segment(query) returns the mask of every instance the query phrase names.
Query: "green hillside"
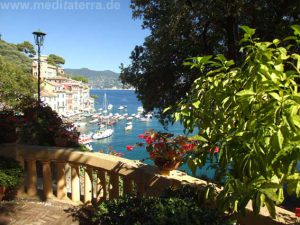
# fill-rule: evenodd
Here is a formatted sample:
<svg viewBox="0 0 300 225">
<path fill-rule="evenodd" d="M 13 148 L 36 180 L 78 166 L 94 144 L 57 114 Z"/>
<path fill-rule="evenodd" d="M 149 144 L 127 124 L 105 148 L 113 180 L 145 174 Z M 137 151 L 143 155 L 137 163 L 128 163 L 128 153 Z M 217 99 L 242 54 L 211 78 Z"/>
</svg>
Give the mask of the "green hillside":
<svg viewBox="0 0 300 225">
<path fill-rule="evenodd" d="M 7 105 L 13 106 L 19 103 L 20 96 L 28 96 L 33 97 L 33 94 L 36 93 L 36 81 L 31 75 L 31 64 L 32 60 L 24 54 L 18 51 L 16 45 L 8 43 L 4 41 L 0 41 L 0 103 L 4 103 Z"/>
<path fill-rule="evenodd" d="M 15 44 L 8 43 L 4 41 L 0 41 L 0 56 L 1 56 L 6 60 L 9 62 L 13 63 L 16 66 L 22 69 L 26 72 L 31 73 L 31 65 L 32 59 L 31 59 L 27 56 L 18 50 Z"/>
<path fill-rule="evenodd" d="M 89 70 L 91 69 L 86 68 L 82 68 L 80 69 L 65 69 L 65 72 L 70 75 L 73 76 L 79 75 L 87 78 L 89 83 L 94 87 L 92 88 L 103 89 L 110 89 L 114 88 L 121 89 L 123 88 L 123 86 L 119 79 L 119 74 L 109 70 L 101 71 Z"/>
</svg>

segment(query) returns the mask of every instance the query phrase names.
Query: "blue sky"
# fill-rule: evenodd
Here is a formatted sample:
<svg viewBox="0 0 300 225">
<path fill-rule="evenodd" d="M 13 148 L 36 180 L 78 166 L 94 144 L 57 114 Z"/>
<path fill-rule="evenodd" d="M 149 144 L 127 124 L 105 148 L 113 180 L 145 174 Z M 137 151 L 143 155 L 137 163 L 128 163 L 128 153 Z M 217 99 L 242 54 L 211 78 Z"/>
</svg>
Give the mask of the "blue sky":
<svg viewBox="0 0 300 225">
<path fill-rule="evenodd" d="M 41 54 L 56 54 L 63 57 L 66 61 L 65 68 L 80 68 L 85 67 L 96 70 L 105 70 L 107 69 L 119 72 L 119 66 L 122 62 L 126 65 L 130 63 L 129 56 L 135 45 L 142 44 L 149 31 L 141 29 L 141 20 L 133 20 L 131 9 L 129 8 L 130 0 L 50 0 L 46 1 L 24 0 L 20 1 L 14 0 L 1 0 L 0 4 L 7 3 L 17 2 L 24 5 L 18 5 L 19 9 L 3 9 L 7 6 L 0 5 L 0 30 L 3 40 L 13 43 L 19 43 L 25 40 L 33 41 L 32 32 L 40 28 L 43 31 L 47 33 L 43 49 Z M 37 10 L 37 2 L 42 3 L 48 2 L 48 5 L 41 5 Z"/>
</svg>

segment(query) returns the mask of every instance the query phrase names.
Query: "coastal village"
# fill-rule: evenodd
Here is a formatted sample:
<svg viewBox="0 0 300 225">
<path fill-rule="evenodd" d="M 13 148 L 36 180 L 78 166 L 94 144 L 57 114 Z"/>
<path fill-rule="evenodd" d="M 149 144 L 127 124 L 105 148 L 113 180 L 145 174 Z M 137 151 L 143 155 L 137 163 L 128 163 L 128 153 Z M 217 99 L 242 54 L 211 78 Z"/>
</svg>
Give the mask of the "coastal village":
<svg viewBox="0 0 300 225">
<path fill-rule="evenodd" d="M 70 117 L 76 115 L 80 113 L 90 113 L 94 111 L 94 99 L 90 95 L 90 85 L 82 82 L 83 81 L 77 81 L 67 77 L 62 67 L 57 67 L 52 65 L 47 62 L 47 56 L 41 56 L 41 78 L 42 82 L 41 89 L 41 98 L 42 102 L 49 106 L 61 116 L 66 117 Z M 36 57 L 32 63 L 32 75 L 37 78 L 38 76 L 38 61 Z"/>
<path fill-rule="evenodd" d="M 242 0 L 238 1 L 160 0 L 53 0 L 49 1 L 31 0 L 0 0 L 1 23 L 0 34 L 0 225 L 170 225 L 300 225 L 300 1 L 281 0 L 273 1 Z"/>
</svg>

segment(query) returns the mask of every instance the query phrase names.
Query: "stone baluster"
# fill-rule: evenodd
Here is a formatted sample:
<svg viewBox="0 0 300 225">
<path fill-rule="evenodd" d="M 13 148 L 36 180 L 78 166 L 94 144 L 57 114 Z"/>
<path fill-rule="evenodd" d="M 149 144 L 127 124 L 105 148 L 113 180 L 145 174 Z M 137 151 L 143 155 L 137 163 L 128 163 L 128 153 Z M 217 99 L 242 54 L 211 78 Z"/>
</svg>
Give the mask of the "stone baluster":
<svg viewBox="0 0 300 225">
<path fill-rule="evenodd" d="M 84 177 L 84 203 L 90 203 L 92 200 L 92 175 L 93 171 L 91 167 L 87 167 L 85 170 Z"/>
<path fill-rule="evenodd" d="M 97 175 L 97 193 L 96 195 L 97 201 L 105 201 L 107 198 L 106 181 L 106 174 L 104 170 L 98 170 Z"/>
<path fill-rule="evenodd" d="M 66 168 L 66 163 L 58 162 L 57 164 L 56 162 L 57 174 L 57 178 L 56 176 L 57 182 L 57 198 L 59 199 L 63 199 L 67 197 L 66 179 L 66 171 L 65 166 Z"/>
<path fill-rule="evenodd" d="M 137 191 L 139 195 L 143 195 L 145 191 L 145 187 L 143 181 L 140 180 L 136 180 L 137 190 Z"/>
<path fill-rule="evenodd" d="M 114 173 L 111 173 L 110 176 L 110 186 L 109 195 L 109 199 L 111 199 L 119 197 L 119 178 L 118 174 Z"/>
<path fill-rule="evenodd" d="M 22 177 L 20 177 L 18 192 L 18 195 L 21 196 L 25 194 L 25 184 L 24 186 L 25 182 L 23 175 Z M 24 158 L 19 154 L 17 154 L 16 159 L 19 163 L 20 165 L 23 169 L 23 170 L 25 169 L 25 165 Z"/>
<path fill-rule="evenodd" d="M 124 195 L 132 193 L 132 179 L 128 178 L 130 177 L 125 176 L 123 180 L 123 195 L 126 196 Z"/>
<path fill-rule="evenodd" d="M 27 167 L 28 179 L 27 194 L 30 196 L 36 196 L 37 194 L 37 177 L 36 164 L 36 160 L 32 159 L 28 159 L 30 160 L 27 160 Z"/>
<path fill-rule="evenodd" d="M 72 194 L 71 192 L 72 200 L 72 201 L 79 202 L 80 200 L 80 185 L 79 170 L 79 166 L 75 164 L 72 164 L 71 167 L 71 186 Z"/>
<path fill-rule="evenodd" d="M 43 193 L 45 198 L 51 198 L 53 197 L 52 184 L 52 179 L 51 166 L 50 161 L 44 161 L 42 162 L 43 172 Z"/>
</svg>

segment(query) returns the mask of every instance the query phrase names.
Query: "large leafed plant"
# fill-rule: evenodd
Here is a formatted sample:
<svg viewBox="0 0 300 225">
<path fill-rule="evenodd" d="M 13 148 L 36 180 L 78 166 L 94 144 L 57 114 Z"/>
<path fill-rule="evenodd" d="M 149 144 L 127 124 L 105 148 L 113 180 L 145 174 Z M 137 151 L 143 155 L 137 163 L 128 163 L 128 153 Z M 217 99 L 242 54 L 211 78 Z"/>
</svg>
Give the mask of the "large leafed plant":
<svg viewBox="0 0 300 225">
<path fill-rule="evenodd" d="M 223 174 L 225 179 L 225 186 L 219 197 L 221 201 L 220 206 L 237 211 L 243 211 L 251 199 L 254 212 L 258 213 L 261 206 L 267 206 L 271 215 L 275 217 L 275 204 L 280 204 L 284 199 L 284 188 L 290 194 L 295 193 L 300 197 L 300 177 L 296 170 L 296 165 L 300 158 L 300 95 L 299 91 L 300 73 L 300 61 L 299 48 L 300 26 L 293 25 L 294 35 L 289 37 L 282 41 L 276 39 L 271 42 L 263 42 L 254 37 L 255 30 L 245 26 L 241 27 L 245 33 L 241 42 L 243 46 L 241 50 L 245 59 L 242 65 L 237 66 L 233 61 L 228 61 L 223 55 L 200 57 L 193 58 L 184 64 L 197 68 L 206 74 L 198 78 L 194 83 L 192 89 L 180 103 L 178 111 L 175 115 L 176 120 L 181 120 L 188 131 L 193 131 L 196 127 L 199 131 L 198 138 L 200 142 L 196 155 L 190 158 L 188 164 L 193 170 L 204 165 L 208 159 L 214 159 L 215 148 L 219 149 L 217 160 L 218 167 L 216 172 Z"/>
</svg>

